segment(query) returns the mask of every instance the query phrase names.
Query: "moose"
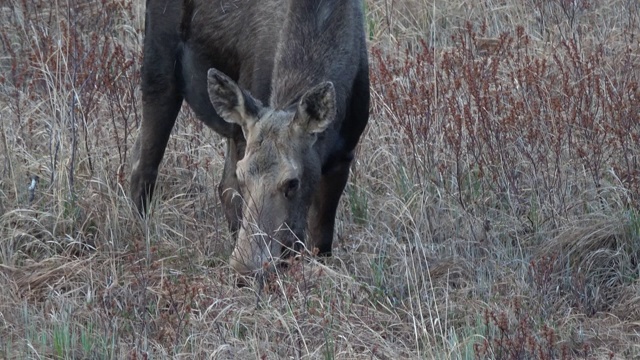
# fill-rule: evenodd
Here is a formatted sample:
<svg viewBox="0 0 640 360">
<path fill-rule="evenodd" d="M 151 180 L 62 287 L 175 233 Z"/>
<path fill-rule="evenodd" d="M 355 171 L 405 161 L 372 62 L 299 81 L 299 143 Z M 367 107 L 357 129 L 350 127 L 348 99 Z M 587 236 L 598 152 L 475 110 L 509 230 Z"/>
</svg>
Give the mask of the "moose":
<svg viewBox="0 0 640 360">
<path fill-rule="evenodd" d="M 147 0 L 141 82 L 143 115 L 133 154 L 130 187 L 131 197 L 142 216 L 146 214 L 154 189 L 160 164 L 183 100 L 187 102 L 198 118 L 226 139 L 225 163 L 218 192 L 231 233 L 237 240 L 229 262 L 242 275 L 254 274 L 266 264 L 275 264 L 305 247 L 321 256 L 331 256 L 337 206 L 347 182 L 355 149 L 369 119 L 369 76 L 362 0 Z"/>
</svg>

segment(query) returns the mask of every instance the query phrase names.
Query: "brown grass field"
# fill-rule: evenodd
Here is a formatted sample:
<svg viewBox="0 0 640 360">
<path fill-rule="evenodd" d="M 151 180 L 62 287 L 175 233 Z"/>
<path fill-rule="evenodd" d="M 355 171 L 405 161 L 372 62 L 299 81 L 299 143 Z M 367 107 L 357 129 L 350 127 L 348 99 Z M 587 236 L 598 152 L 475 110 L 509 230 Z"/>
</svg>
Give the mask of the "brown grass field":
<svg viewBox="0 0 640 360">
<path fill-rule="evenodd" d="M 0 359 L 640 359 L 640 3 L 636 0 L 366 0 L 365 7 L 370 51 L 372 104 L 370 121 L 338 213 L 335 257 L 320 265 L 313 260 L 299 262 L 264 283 L 240 288 L 226 261 L 233 247 L 215 190 L 222 170 L 224 140 L 202 125 L 185 104 L 160 171 L 158 191 L 148 221 L 138 218 L 128 197 L 128 161 L 141 117 L 139 78 L 144 15 L 143 0 L 2 0 L 0 10 Z"/>
</svg>

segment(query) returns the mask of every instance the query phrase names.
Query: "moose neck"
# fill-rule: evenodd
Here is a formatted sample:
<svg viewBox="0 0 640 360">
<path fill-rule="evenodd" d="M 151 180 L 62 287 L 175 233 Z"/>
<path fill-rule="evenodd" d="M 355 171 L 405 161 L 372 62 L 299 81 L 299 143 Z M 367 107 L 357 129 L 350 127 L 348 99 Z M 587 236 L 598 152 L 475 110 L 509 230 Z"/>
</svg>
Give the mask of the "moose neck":
<svg viewBox="0 0 640 360">
<path fill-rule="evenodd" d="M 348 1 L 340 0 L 319 1 L 315 0 L 290 0 L 284 25 L 280 34 L 276 53 L 272 79 L 272 88 L 270 100 L 270 107 L 277 109 L 284 109 L 297 101 L 308 89 L 324 80 L 331 80 L 329 65 L 336 50 L 335 42 L 344 23 L 349 20 L 343 19 L 348 12 L 343 8 Z"/>
</svg>

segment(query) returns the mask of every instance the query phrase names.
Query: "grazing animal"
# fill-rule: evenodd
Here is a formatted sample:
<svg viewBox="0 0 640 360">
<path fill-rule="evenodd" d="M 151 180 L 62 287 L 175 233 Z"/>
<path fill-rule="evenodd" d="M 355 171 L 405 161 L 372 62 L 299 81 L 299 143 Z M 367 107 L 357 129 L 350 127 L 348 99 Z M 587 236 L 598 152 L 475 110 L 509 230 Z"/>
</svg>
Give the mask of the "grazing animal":
<svg viewBox="0 0 640 360">
<path fill-rule="evenodd" d="M 142 78 L 143 118 L 134 148 L 130 194 L 140 212 L 145 213 L 154 188 L 160 163 L 182 102 L 186 100 L 201 121 L 228 140 L 222 179 L 218 191 L 230 229 L 238 239 L 230 258 L 230 265 L 241 274 L 250 274 L 270 262 L 300 249 L 305 240 L 308 248 L 317 250 L 320 255 L 331 255 L 336 210 L 347 180 L 355 149 L 369 118 L 369 78 L 362 4 L 361 0 L 147 0 Z"/>
</svg>

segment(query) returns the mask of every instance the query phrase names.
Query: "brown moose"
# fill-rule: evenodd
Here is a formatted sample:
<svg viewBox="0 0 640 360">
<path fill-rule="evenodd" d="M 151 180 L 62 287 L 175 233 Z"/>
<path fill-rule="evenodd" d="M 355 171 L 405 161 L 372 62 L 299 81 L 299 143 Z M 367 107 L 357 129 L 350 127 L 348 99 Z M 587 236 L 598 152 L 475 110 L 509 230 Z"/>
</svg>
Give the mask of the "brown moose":
<svg viewBox="0 0 640 360">
<path fill-rule="evenodd" d="M 369 114 L 369 87 L 368 66 L 361 0 L 147 0 L 142 81 L 143 118 L 134 150 L 131 180 L 131 195 L 139 211 L 145 214 L 154 188 L 160 163 L 182 102 L 186 100 L 200 120 L 227 139 L 227 151 L 222 178 L 218 190 L 231 231 L 238 236 L 236 246 L 230 258 L 230 265 L 241 274 L 250 274 L 264 265 L 301 249 L 307 235 L 307 248 L 316 249 L 320 255 L 331 255 L 336 209 L 347 180 L 356 145 L 367 123 Z"/>
</svg>

